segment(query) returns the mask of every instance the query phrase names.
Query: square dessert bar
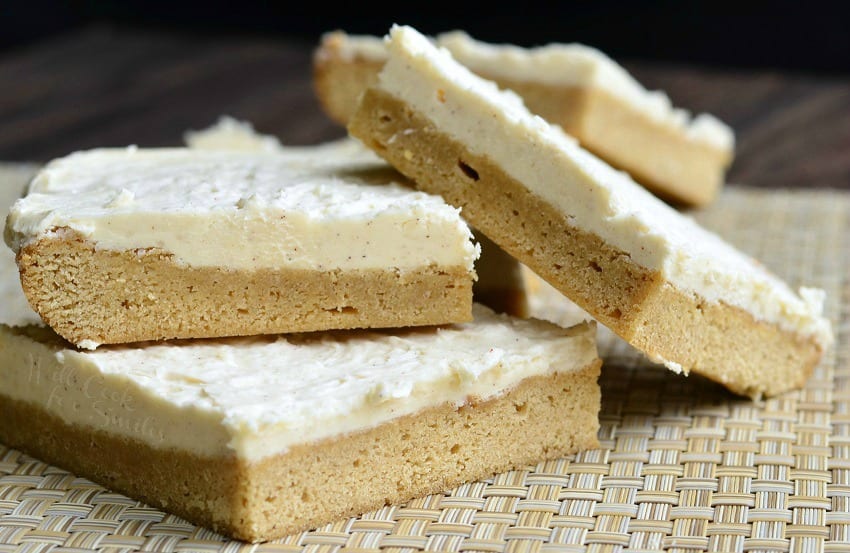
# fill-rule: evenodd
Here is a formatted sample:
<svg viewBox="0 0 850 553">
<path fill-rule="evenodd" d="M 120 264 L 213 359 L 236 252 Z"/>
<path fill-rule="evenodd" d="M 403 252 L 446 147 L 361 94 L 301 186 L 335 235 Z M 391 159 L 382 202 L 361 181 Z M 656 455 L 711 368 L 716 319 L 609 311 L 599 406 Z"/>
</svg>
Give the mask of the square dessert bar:
<svg viewBox="0 0 850 553">
<path fill-rule="evenodd" d="M 413 28 L 396 26 L 390 32 L 389 57 L 374 86 L 366 90 L 347 128 L 423 189 L 463 209 L 465 219 L 599 321 L 651 358 L 677 371 L 696 371 L 748 396 L 773 395 L 802 385 L 833 338 L 829 323 L 822 315 L 823 291 L 803 288 L 799 295 L 760 264 L 686 217 L 580 146 L 559 128 L 530 113 L 517 95 L 475 75 Z"/>
<path fill-rule="evenodd" d="M 734 156 L 734 134 L 728 126 L 709 114 L 693 117 L 685 110 L 673 107 L 667 95 L 660 91 L 648 91 L 620 65 L 598 50 L 581 44 L 553 44 L 532 48 L 481 42 L 460 31 L 438 34 L 432 42 L 449 51 L 455 59 L 477 74 L 519 94 L 531 111 L 560 126 L 590 150 L 613 166 L 627 171 L 639 182 L 662 198 L 683 205 L 698 206 L 710 203 L 723 185 L 726 171 Z M 325 34 L 314 53 L 314 87 L 323 109 L 335 121 L 345 125 L 356 109 L 358 96 L 376 81 L 378 73 L 389 56 L 381 37 L 351 35 L 336 31 Z"/>
<path fill-rule="evenodd" d="M 25 302 L 10 253 L 0 256 L 0 297 L 6 301 L 0 315 L 0 441 L 128 495 L 239 539 L 261 542 L 430 493 L 442 492 L 461 483 L 596 446 L 600 400 L 594 324 L 582 324 L 566 329 L 540 321 L 515 319 L 475 305 L 473 322 L 447 326 L 386 331 L 357 330 L 243 338 L 192 340 L 102 347 L 94 351 L 78 351 L 45 326 Z"/>
<path fill-rule="evenodd" d="M 33 179 L 27 196 L 15 203 L 7 220 L 6 241 L 16 252 L 21 281 L 30 304 L 49 326 L 74 345 L 90 349 L 102 344 L 181 338 L 198 338 L 331 329 L 416 326 L 470 321 L 474 266 L 479 250 L 458 210 L 433 197 L 393 181 L 400 176 L 362 146 L 351 140 L 311 147 L 226 150 L 175 148 L 153 149 L 102 149 L 80 152 L 52 161 Z"/>
<path fill-rule="evenodd" d="M 241 540 L 265 541 L 431 493 L 440 493 L 465 482 L 596 447 L 600 398 L 594 326 L 588 323 L 566 329 L 540 321 L 513 319 L 476 306 L 475 321 L 441 328 L 414 328 L 403 331 L 338 331 L 331 333 L 159 343 L 140 346 L 104 346 L 93 352 L 72 349 L 46 327 L 0 328 L 0 441 L 108 487 Z"/>
</svg>

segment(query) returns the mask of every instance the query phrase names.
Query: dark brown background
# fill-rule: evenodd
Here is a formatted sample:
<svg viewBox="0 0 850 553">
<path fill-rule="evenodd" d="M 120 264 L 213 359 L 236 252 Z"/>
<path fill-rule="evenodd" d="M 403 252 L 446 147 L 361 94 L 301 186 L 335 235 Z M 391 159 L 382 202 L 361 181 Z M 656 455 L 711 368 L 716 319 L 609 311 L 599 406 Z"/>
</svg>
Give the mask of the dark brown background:
<svg viewBox="0 0 850 553">
<path fill-rule="evenodd" d="M 169 18 L 163 19 L 165 2 L 86 3 L 53 5 L 39 2 L 3 6 L 0 49 L 0 160 L 45 160 L 84 148 L 133 144 L 152 146 L 180 144 L 184 130 L 208 126 L 222 113 L 251 121 L 259 131 L 275 134 L 286 144 L 311 144 L 345 134 L 321 113 L 312 92 L 310 55 L 322 31 L 342 27 L 351 31 L 381 33 L 395 18 L 338 13 L 332 18 L 283 13 L 248 2 L 239 11 L 211 1 L 204 12 L 172 7 Z M 647 2 L 638 8 L 617 8 L 616 2 L 601 1 L 565 20 L 529 7 L 524 14 L 477 16 L 459 9 L 434 18 L 412 13 L 397 21 L 413 23 L 426 33 L 464 27 L 478 38 L 522 44 L 576 40 L 598 46 L 621 61 L 648 88 L 666 90 L 678 107 L 713 113 L 732 126 L 738 135 L 737 156 L 729 177 L 730 182 L 766 187 L 850 187 L 850 33 L 843 15 L 811 4 L 805 12 L 783 10 L 783 3 L 742 3 L 734 15 L 697 3 Z"/>
</svg>

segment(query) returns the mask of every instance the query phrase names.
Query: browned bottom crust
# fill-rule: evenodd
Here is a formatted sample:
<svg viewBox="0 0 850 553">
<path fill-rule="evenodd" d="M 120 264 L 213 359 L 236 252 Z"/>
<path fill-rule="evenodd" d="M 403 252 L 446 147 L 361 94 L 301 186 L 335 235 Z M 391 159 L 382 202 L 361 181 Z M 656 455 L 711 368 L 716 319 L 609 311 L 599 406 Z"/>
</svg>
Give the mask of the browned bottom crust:
<svg viewBox="0 0 850 553">
<path fill-rule="evenodd" d="M 823 352 L 814 341 L 757 320 L 744 310 L 721 303 L 710 303 L 673 287 L 658 273 L 634 263 L 626 252 L 616 249 L 597 236 L 570 225 L 562 213 L 504 172 L 497 163 L 486 157 L 472 154 L 464 145 L 436 129 L 429 121 L 392 95 L 370 88 L 364 95 L 348 129 L 427 192 L 441 195 L 447 202 L 462 207 L 465 219 L 617 334 L 652 358 L 678 362 L 686 372 L 691 370 L 726 385 L 732 391 L 749 396 L 774 395 L 803 385 Z"/>
<path fill-rule="evenodd" d="M 175 262 L 171 255 L 157 250 L 133 251 L 101 250 L 69 230 L 62 239 L 44 239 L 24 247 L 18 256 L 22 285 L 31 306 L 59 334 L 76 345 L 85 340 L 106 344 L 180 338 L 200 338 L 338 329 L 417 326 L 471 321 L 473 275 L 464 267 L 426 267 L 408 270 L 270 270 L 242 271 L 200 267 L 194 268 Z"/>
<path fill-rule="evenodd" d="M 501 87 L 512 89 L 520 95 L 531 111 L 560 126 L 579 141 L 582 145 L 615 167 L 628 172 L 636 180 L 657 195 L 676 204 L 695 207 L 707 205 L 713 201 L 724 183 L 726 169 L 731 161 L 731 153 L 686 138 L 682 133 L 660 124 L 605 91 L 586 87 L 562 86 L 497 79 Z"/>
<path fill-rule="evenodd" d="M 457 407 L 448 403 L 356 434 L 292 449 L 287 453 L 252 464 L 235 458 L 203 458 L 185 451 L 156 449 L 140 441 L 68 424 L 38 406 L 0 396 L 0 440 L 103 485 L 239 539 L 250 541 L 265 541 L 431 493 L 441 492 L 460 484 L 514 468 L 596 447 L 600 398 L 598 382 L 600 361 L 576 371 L 528 378 L 501 397 Z"/>
</svg>

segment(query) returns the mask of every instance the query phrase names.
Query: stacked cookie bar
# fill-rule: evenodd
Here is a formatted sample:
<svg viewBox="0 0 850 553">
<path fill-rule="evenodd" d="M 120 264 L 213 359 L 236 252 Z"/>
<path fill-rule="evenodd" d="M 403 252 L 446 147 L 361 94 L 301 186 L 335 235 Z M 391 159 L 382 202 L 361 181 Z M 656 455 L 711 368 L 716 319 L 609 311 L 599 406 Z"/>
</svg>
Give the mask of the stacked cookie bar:
<svg viewBox="0 0 850 553">
<path fill-rule="evenodd" d="M 1 257 L 4 306 L 0 328 L 0 440 L 122 492 L 248 542 L 268 540 L 514 468 L 596 446 L 600 398 L 594 324 L 586 323 L 566 329 L 544 322 L 520 320 L 471 303 L 479 248 L 458 209 L 406 185 L 405 179 L 360 144 L 350 139 L 314 147 L 285 148 L 230 120 L 214 129 L 187 137 L 194 148 L 96 150 L 76 153 L 47 164 L 30 183 L 27 195 L 12 205 L 5 234 L 10 247 Z M 10 188 L 5 208 L 21 192 Z"/>
</svg>

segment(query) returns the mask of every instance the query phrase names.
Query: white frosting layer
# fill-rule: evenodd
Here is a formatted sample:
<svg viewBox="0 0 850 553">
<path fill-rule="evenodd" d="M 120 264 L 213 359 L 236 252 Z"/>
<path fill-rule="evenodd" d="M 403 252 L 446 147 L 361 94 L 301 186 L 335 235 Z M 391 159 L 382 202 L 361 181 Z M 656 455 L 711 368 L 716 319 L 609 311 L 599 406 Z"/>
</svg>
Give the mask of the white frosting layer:
<svg viewBox="0 0 850 553">
<path fill-rule="evenodd" d="M 436 48 L 428 39 L 410 27 L 393 26 L 389 43 L 390 57 L 379 78 L 379 86 L 432 121 L 434 126 L 467 146 L 473 152 L 495 161 L 510 175 L 560 211 L 572 224 L 595 234 L 613 246 L 628 253 L 634 262 L 660 273 L 675 286 L 712 302 L 721 302 L 747 310 L 757 318 L 788 330 L 812 336 L 825 346 L 833 339 L 829 323 L 822 315 L 823 292 L 808 290 L 799 295 L 758 263 L 653 196 L 624 173 L 615 170 L 579 146 L 559 128 L 530 113 L 516 94 L 499 90 L 493 82 L 479 78 L 453 59 L 448 51 Z"/>
<path fill-rule="evenodd" d="M 492 78 L 541 83 L 553 85 L 590 87 L 599 88 L 629 104 L 652 120 L 681 132 L 689 139 L 707 144 L 717 149 L 730 150 L 734 149 L 734 135 L 732 129 L 709 114 L 701 114 L 693 119 L 688 111 L 673 107 L 669 97 L 661 91 L 648 91 L 621 66 L 597 49 L 576 43 L 567 44 L 555 43 L 533 48 L 524 48 L 507 44 L 495 45 L 474 40 L 461 30 L 438 35 L 436 39 L 437 44 L 449 50 L 454 58 L 475 72 L 486 74 Z"/>
<path fill-rule="evenodd" d="M 103 347 L 94 352 L 82 352 L 42 343 L 0 325 L 0 394 L 41 406 L 68 423 L 90 427 L 140 440 L 159 448 L 176 448 L 203 455 L 234 454 L 252 461 L 283 452 L 292 447 L 369 428 L 441 403 L 463 404 L 471 397 L 487 398 L 499 396 L 525 378 L 536 375 L 575 370 L 597 358 L 593 326 L 580 326 L 566 331 L 548 323 L 510 319 L 476 305 L 475 322 L 441 329 L 430 328 L 389 333 L 349 332 L 155 344 L 144 347 Z"/>
<path fill-rule="evenodd" d="M 187 131 L 184 136 L 184 140 L 187 146 L 194 149 L 213 150 L 258 151 L 277 152 L 284 149 L 276 137 L 257 133 L 250 123 L 238 120 L 228 116 L 221 116 L 217 122 L 212 126 L 199 131 Z"/>
<path fill-rule="evenodd" d="M 356 142 L 344 141 L 315 147 L 279 148 L 271 152 L 221 150 L 161 149 L 100 149 L 76 153 L 51 162 L 34 178 L 28 195 L 12 207 L 6 230 L 6 242 L 17 251 L 26 243 L 55 234 L 56 229 L 70 227 L 106 250 L 158 248 L 174 254 L 177 261 L 193 266 L 219 266 L 236 269 L 291 268 L 323 270 L 338 269 L 396 268 L 403 269 L 432 265 L 472 267 L 479 252 L 457 210 L 445 204 L 438 196 L 427 195 L 390 182 L 396 176 Z"/>
</svg>

